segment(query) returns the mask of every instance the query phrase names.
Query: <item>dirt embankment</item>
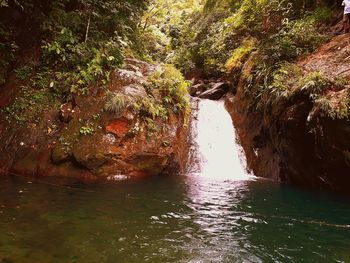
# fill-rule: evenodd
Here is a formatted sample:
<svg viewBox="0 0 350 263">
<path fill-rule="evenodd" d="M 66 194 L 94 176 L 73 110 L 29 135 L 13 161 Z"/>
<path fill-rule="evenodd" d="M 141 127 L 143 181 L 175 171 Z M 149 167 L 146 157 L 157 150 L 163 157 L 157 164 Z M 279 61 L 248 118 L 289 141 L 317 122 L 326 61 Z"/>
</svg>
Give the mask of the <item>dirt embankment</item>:
<svg viewBox="0 0 350 263">
<path fill-rule="evenodd" d="M 350 88 L 348 84 L 350 80 L 350 34 L 335 37 L 312 54 L 302 59 L 297 63 L 303 70 L 305 75 L 311 72 L 319 72 L 332 78 L 341 76 L 346 83 L 341 88 L 327 87 L 322 90 L 322 99 L 315 99 L 304 91 L 296 92 L 287 100 L 280 103 L 266 104 L 259 110 L 252 110 L 248 106 L 253 99 L 253 94 L 246 93 L 244 76 L 239 82 L 236 96 L 229 98 L 227 104 L 239 133 L 240 139 L 247 155 L 248 166 L 258 176 L 274 179 L 296 185 L 320 189 L 325 189 L 344 193 L 348 193 L 350 185 L 350 127 L 349 110 Z M 248 60 L 243 69 L 245 77 L 252 71 L 251 64 Z"/>
</svg>

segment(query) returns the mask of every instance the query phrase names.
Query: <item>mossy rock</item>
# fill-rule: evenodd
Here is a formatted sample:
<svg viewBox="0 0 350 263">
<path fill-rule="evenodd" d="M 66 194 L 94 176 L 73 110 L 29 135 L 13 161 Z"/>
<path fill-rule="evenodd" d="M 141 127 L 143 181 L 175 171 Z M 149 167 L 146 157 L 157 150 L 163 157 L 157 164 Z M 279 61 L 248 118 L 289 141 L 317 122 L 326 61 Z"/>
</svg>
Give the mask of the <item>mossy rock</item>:
<svg viewBox="0 0 350 263">
<path fill-rule="evenodd" d="M 81 165 L 88 169 L 93 171 L 97 169 L 103 165 L 113 157 L 113 153 L 110 148 L 110 143 L 103 139 L 103 134 L 96 134 L 92 135 L 85 135 L 80 138 L 79 141 L 74 144 L 72 151 L 74 159 Z"/>
<path fill-rule="evenodd" d="M 71 148 L 65 145 L 58 145 L 54 148 L 53 149 L 51 155 L 52 162 L 55 164 L 61 164 L 66 162 L 70 160 L 72 156 L 72 153 Z"/>
<path fill-rule="evenodd" d="M 166 167 L 168 162 L 168 157 L 155 154 L 147 153 L 143 153 L 145 154 L 141 154 L 134 156 L 130 161 L 129 159 L 129 163 L 133 165 L 136 169 L 151 175 L 157 175 L 161 173 Z"/>
</svg>

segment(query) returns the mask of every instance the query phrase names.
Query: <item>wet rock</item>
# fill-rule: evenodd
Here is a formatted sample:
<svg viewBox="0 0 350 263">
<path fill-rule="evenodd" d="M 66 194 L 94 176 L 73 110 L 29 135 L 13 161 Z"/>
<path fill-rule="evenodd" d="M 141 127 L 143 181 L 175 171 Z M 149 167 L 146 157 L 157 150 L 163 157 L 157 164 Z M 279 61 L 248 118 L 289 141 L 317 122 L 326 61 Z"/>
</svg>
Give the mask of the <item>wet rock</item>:
<svg viewBox="0 0 350 263">
<path fill-rule="evenodd" d="M 137 170 L 151 175 L 155 175 L 159 174 L 166 168 L 168 160 L 167 156 L 157 154 L 147 153 L 143 153 L 132 157 L 128 162 L 132 164 Z"/>
<path fill-rule="evenodd" d="M 201 83 L 197 83 L 199 84 L 192 85 L 189 90 L 190 95 L 196 97 L 200 95 L 202 93 L 207 90 L 209 86 L 207 84 Z"/>
<path fill-rule="evenodd" d="M 143 85 L 137 84 L 129 84 L 131 85 L 127 85 L 122 88 L 122 92 L 123 94 L 128 96 L 130 100 L 135 101 L 139 98 L 143 98 L 148 95 L 147 94 L 145 90 Z"/>
<path fill-rule="evenodd" d="M 54 148 L 53 149 L 51 154 L 52 162 L 55 164 L 61 164 L 70 160 L 72 154 L 69 146 L 63 145 L 59 144 L 61 145 L 58 145 Z"/>
<path fill-rule="evenodd" d="M 229 84 L 225 82 L 221 82 L 217 83 L 214 83 L 210 89 L 200 94 L 199 97 L 205 99 L 218 100 L 221 98 L 228 92 L 229 88 Z"/>
<path fill-rule="evenodd" d="M 101 140 L 96 140 L 97 138 L 93 136 L 84 136 L 81 140 L 74 145 L 72 150 L 73 156 L 76 162 L 90 170 L 94 170 L 98 168 L 108 161 L 108 156 L 106 155 L 106 151 L 108 154 L 108 146 Z"/>
</svg>

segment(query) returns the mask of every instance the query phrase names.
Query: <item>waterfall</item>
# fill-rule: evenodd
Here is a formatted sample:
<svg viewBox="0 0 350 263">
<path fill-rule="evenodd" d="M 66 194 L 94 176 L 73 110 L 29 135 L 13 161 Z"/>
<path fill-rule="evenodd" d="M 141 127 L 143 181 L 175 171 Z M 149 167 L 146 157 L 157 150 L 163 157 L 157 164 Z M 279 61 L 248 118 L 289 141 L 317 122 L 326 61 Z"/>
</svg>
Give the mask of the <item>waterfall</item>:
<svg viewBox="0 0 350 263">
<path fill-rule="evenodd" d="M 199 174 L 204 177 L 219 179 L 241 180 L 245 180 L 252 177 L 247 171 L 245 165 L 246 161 L 241 146 L 237 143 L 236 134 L 231 118 L 224 105 L 224 101 L 198 100 L 193 101 L 193 117 L 191 126 L 193 146 L 192 147 L 192 166 L 191 173 Z"/>
</svg>

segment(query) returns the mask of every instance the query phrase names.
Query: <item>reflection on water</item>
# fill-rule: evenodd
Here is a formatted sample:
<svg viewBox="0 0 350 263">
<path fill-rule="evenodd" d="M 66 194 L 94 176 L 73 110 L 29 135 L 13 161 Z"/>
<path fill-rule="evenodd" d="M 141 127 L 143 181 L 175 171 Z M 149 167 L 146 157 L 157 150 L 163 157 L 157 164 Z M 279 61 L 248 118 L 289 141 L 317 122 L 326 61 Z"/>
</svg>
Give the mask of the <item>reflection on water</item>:
<svg viewBox="0 0 350 263">
<path fill-rule="evenodd" d="M 27 183 L 24 179 L 0 178 L 0 262 L 350 262 L 350 203 L 330 196 L 300 191 L 265 181 L 212 180 L 208 178 L 184 177 L 151 178 L 143 180 L 120 182 L 113 185 L 81 185 L 77 184 L 51 185 L 44 182 Z"/>
<path fill-rule="evenodd" d="M 234 130 L 221 105 L 209 103 L 201 104 L 196 125 L 199 132 L 194 140 L 200 148 L 199 157 L 201 166 L 191 174 L 182 176 L 162 177 L 120 181 L 108 184 L 94 184 L 86 185 L 72 182 L 32 181 L 28 179 L 7 177 L 0 177 L 0 263 L 42 263 L 83 262 L 134 263 L 150 262 L 154 263 L 177 262 L 205 263 L 220 262 L 228 263 L 239 262 L 350 262 L 350 202 L 326 195 L 300 191 L 270 182 L 251 178 L 244 170 L 239 157 L 239 149 L 234 144 Z M 215 131 L 207 130 L 208 125 L 212 125 Z"/>
</svg>

